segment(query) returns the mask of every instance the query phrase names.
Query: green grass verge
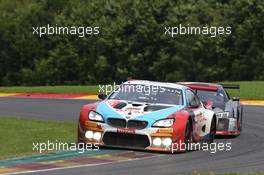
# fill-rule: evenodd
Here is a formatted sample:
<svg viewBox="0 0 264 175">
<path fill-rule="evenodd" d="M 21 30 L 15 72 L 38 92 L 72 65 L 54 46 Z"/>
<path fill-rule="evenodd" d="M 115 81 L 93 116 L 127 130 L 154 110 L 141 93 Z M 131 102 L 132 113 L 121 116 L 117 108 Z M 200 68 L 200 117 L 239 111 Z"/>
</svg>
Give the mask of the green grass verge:
<svg viewBox="0 0 264 175">
<path fill-rule="evenodd" d="M 80 86 L 43 86 L 23 87 L 0 87 L 0 93 L 57 93 L 76 94 L 80 93 L 89 94 L 98 94 L 99 88 L 97 85 L 91 85 L 87 86 L 84 85 Z M 223 82 L 221 83 L 232 84 L 238 84 L 242 87 L 241 88 L 240 90 L 228 90 L 231 96 L 240 97 L 241 99 L 256 100 L 264 100 L 264 81 L 242 81 L 240 82 Z"/>
<path fill-rule="evenodd" d="M 33 153 L 33 143 L 45 142 L 49 141 L 56 142 L 71 143 L 76 141 L 76 134 L 77 128 L 75 123 L 65 122 L 47 121 L 31 119 L 2 117 L 0 117 L 0 144 L 1 142 L 0 151 L 0 159 L 20 156 L 25 155 L 35 154 L 39 152 L 35 151 Z"/>
<path fill-rule="evenodd" d="M 84 85 L 80 86 L 36 86 L 28 87 L 20 86 L 22 87 L 17 86 L 13 87 L 0 87 L 0 93 L 56 93 L 75 94 L 98 94 L 98 86 L 96 85 L 91 85 L 87 86 Z"/>
<path fill-rule="evenodd" d="M 240 90 L 231 89 L 227 90 L 230 95 L 230 96 L 235 97 L 240 97 L 241 99 L 248 100 L 264 100 L 264 81 L 243 81 L 239 82 L 221 82 L 224 84 L 236 84 L 240 85 Z"/>
</svg>

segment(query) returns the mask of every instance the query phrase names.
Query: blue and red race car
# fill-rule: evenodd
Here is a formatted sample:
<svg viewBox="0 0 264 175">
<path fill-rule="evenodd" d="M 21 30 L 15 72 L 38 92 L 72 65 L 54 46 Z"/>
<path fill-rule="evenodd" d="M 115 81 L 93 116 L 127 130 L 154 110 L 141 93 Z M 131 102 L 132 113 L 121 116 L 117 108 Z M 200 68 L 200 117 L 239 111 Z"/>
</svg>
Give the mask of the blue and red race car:
<svg viewBox="0 0 264 175">
<path fill-rule="evenodd" d="M 78 142 L 83 143 L 90 143 L 104 146 L 151 150 L 171 152 L 176 150 L 177 152 L 186 151 L 187 144 L 200 141 L 208 143 L 213 142 L 216 130 L 216 118 L 215 113 L 211 110 L 207 109 L 193 90 L 185 86 L 172 83 L 168 83 L 139 80 L 132 80 L 124 83 L 107 96 L 102 94 L 98 96 L 103 100 L 96 103 L 84 105 L 81 110 L 79 119 L 78 134 Z"/>
</svg>

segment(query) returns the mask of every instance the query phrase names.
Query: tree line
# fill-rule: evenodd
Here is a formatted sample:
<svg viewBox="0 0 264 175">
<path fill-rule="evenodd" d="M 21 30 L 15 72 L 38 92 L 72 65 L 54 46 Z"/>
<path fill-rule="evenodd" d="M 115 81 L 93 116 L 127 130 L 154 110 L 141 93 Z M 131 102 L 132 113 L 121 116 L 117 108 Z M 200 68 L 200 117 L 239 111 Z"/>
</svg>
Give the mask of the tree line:
<svg viewBox="0 0 264 175">
<path fill-rule="evenodd" d="M 264 80 L 264 1 L 260 0 L 148 0 L 77 0 L 73 1 L 67 0 L 0 0 L 0 85 L 47 85 L 80 84 L 93 84 L 124 81 L 127 77 L 163 81 L 223 81 L 246 80 Z M 213 37 L 202 35 L 179 35 L 172 37 L 164 34 L 166 26 L 177 26 L 181 24 L 187 26 L 216 26 L 231 27 L 232 34 Z M 78 26 L 99 27 L 99 34 L 82 37 L 75 35 L 45 35 L 41 37 L 33 34 L 33 27 L 49 25 L 54 26 Z"/>
</svg>

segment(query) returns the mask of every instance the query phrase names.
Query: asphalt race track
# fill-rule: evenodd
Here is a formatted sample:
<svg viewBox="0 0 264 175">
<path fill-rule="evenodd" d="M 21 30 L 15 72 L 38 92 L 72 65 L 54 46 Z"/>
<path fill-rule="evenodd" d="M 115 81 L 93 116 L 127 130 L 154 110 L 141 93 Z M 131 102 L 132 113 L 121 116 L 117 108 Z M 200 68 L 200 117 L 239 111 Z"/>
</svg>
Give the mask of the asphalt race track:
<svg viewBox="0 0 264 175">
<path fill-rule="evenodd" d="M 37 99 L 25 98 L 5 97 L 1 97 L 0 100 L 0 116 L 10 116 L 21 117 L 52 120 L 65 121 L 75 121 L 77 122 L 81 106 L 87 103 L 95 102 L 95 100 L 83 100 L 61 99 Z"/>
<path fill-rule="evenodd" d="M 232 149 L 229 151 L 219 151 L 215 153 L 210 153 L 210 151 L 197 151 L 181 154 L 176 154 L 172 155 L 168 154 L 157 154 L 157 156 L 150 158 L 131 161 L 119 162 L 102 165 L 77 168 L 62 169 L 43 172 L 39 172 L 36 174 L 57 174 L 67 175 L 78 174 L 94 174 L 98 175 L 121 174 L 131 175 L 138 174 L 150 175 L 157 174 L 176 174 L 191 173 L 195 171 L 204 172 L 212 171 L 215 172 L 264 172 L 264 106 L 244 106 L 243 127 L 243 134 L 236 138 L 220 138 L 215 141 L 218 142 L 231 142 Z M 92 102 L 92 100 L 80 100 L 30 99 L 6 98 L 0 98 L 0 116 L 11 116 L 26 117 L 42 119 L 77 121 L 80 106 L 86 103 Z"/>
</svg>

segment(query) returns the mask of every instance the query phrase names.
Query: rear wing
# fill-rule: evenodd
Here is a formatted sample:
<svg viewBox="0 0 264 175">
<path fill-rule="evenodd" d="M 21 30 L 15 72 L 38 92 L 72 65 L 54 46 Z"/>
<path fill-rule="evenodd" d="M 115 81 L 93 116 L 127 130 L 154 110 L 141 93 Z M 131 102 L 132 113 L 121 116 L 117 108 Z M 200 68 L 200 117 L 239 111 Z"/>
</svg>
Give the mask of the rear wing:
<svg viewBox="0 0 264 175">
<path fill-rule="evenodd" d="M 240 89 L 240 85 L 224 84 L 221 84 L 221 86 L 225 89 Z"/>
</svg>

